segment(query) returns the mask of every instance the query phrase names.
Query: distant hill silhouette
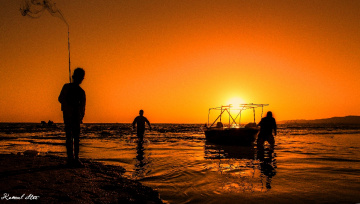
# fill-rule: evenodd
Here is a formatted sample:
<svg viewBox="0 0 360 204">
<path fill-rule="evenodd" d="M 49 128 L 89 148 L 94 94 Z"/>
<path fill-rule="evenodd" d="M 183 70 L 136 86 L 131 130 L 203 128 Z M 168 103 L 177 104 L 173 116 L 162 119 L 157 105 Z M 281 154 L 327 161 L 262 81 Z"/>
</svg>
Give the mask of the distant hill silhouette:
<svg viewBox="0 0 360 204">
<path fill-rule="evenodd" d="M 285 124 L 298 123 L 302 124 L 305 123 L 318 124 L 323 123 L 321 124 L 327 123 L 346 124 L 360 124 L 360 116 L 347 116 L 343 117 L 335 117 L 323 119 L 307 120 L 290 120 L 282 121 L 279 123 Z"/>
</svg>

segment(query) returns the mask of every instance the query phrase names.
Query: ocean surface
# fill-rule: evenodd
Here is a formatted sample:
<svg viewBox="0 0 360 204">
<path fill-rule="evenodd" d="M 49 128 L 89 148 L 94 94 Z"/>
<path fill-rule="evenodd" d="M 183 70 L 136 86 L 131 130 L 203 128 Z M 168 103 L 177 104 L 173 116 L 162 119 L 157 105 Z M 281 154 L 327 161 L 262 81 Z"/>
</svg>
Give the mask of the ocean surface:
<svg viewBox="0 0 360 204">
<path fill-rule="evenodd" d="M 275 150 L 271 151 L 267 149 L 263 152 L 258 151 L 253 147 L 226 146 L 207 143 L 200 124 L 153 124 L 153 131 L 146 134 L 144 143 L 138 143 L 136 136 L 132 131 L 130 124 L 83 124 L 81 141 L 80 154 L 81 158 L 89 158 L 107 164 L 123 166 L 127 171 L 124 176 L 138 181 L 159 191 L 162 201 L 169 203 L 342 203 L 360 203 L 360 126 L 353 125 L 325 124 L 279 125 L 278 134 L 275 139 L 276 143 Z M 43 126 L 39 124 L 17 123 L 0 123 L 0 153 L 15 153 L 27 150 L 37 150 L 43 155 L 48 154 L 65 156 L 65 135 L 62 124 L 57 124 L 52 127 Z"/>
</svg>

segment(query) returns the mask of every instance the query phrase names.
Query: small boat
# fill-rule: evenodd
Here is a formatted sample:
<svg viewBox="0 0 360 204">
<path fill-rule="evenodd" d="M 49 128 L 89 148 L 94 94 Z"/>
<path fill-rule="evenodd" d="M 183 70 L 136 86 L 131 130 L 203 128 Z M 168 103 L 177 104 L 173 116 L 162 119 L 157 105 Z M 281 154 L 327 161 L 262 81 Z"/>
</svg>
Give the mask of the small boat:
<svg viewBox="0 0 360 204">
<path fill-rule="evenodd" d="M 255 121 L 255 108 L 261 108 L 263 114 L 263 107 L 269 104 L 255 104 L 251 103 L 249 104 L 240 104 L 239 107 L 233 107 L 232 105 L 222 106 L 214 108 L 209 108 L 208 118 L 208 122 L 204 128 L 205 135 L 206 141 L 211 142 L 216 144 L 220 144 L 241 145 L 248 146 L 253 144 L 259 131 Z M 254 116 L 254 121 L 245 125 L 245 126 L 240 125 L 241 119 L 241 114 L 243 110 L 253 110 Z M 216 110 L 219 114 L 218 116 L 212 124 L 209 123 L 210 117 L 210 112 Z M 226 126 L 222 121 L 222 117 L 224 114 L 227 115 L 229 120 Z M 234 118 L 231 113 L 231 110 L 238 112 L 236 117 Z M 239 120 L 237 123 L 237 118 Z"/>
</svg>

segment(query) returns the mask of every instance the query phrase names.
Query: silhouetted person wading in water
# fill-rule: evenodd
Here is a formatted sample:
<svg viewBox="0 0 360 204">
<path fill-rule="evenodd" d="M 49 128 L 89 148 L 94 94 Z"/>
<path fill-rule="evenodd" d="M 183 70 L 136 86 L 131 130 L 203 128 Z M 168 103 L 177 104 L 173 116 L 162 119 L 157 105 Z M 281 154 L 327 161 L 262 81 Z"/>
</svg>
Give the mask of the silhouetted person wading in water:
<svg viewBox="0 0 360 204">
<path fill-rule="evenodd" d="M 142 140 L 145 132 L 145 123 L 147 123 L 149 127 L 149 128 L 151 132 L 151 125 L 147 118 L 143 116 L 144 112 L 145 111 L 141 110 L 139 112 L 139 116 L 137 116 L 134 120 L 132 124 L 134 129 L 136 124 L 137 128 L 137 134 L 138 138 Z"/>
<path fill-rule="evenodd" d="M 83 166 L 79 158 L 79 147 L 80 125 L 85 114 L 85 109 L 86 97 L 85 92 L 80 86 L 83 80 L 85 75 L 85 71 L 81 68 L 75 69 L 72 77 L 73 79 L 72 83 L 68 83 L 64 85 L 62 89 L 58 99 L 61 104 L 61 109 L 63 112 L 63 118 L 65 126 L 66 138 L 66 144 L 68 160 L 68 164 L 72 165 Z"/>
<path fill-rule="evenodd" d="M 272 134 L 274 129 L 274 133 L 275 137 L 277 133 L 277 129 L 276 120 L 272 117 L 272 113 L 270 110 L 268 113 L 267 111 L 267 116 L 261 119 L 260 123 L 257 125 L 260 126 L 260 131 L 258 135 L 257 144 L 258 149 L 263 149 L 265 140 L 266 142 L 267 140 L 271 147 L 271 149 L 274 149 L 275 141 L 273 134 Z"/>
</svg>

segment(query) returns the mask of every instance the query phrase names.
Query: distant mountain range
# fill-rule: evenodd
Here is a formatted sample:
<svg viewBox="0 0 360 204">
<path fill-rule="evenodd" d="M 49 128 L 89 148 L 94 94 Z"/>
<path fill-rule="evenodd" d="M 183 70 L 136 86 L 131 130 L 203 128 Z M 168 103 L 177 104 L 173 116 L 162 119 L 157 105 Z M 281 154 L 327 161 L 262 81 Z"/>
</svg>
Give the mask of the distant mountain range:
<svg viewBox="0 0 360 204">
<path fill-rule="evenodd" d="M 323 119 L 307 120 L 289 120 L 278 122 L 282 124 L 297 123 L 302 123 L 300 124 L 307 123 L 317 124 L 322 123 L 329 123 L 346 124 L 360 124 L 360 116 L 347 116 L 343 117 L 335 117 Z"/>
</svg>

